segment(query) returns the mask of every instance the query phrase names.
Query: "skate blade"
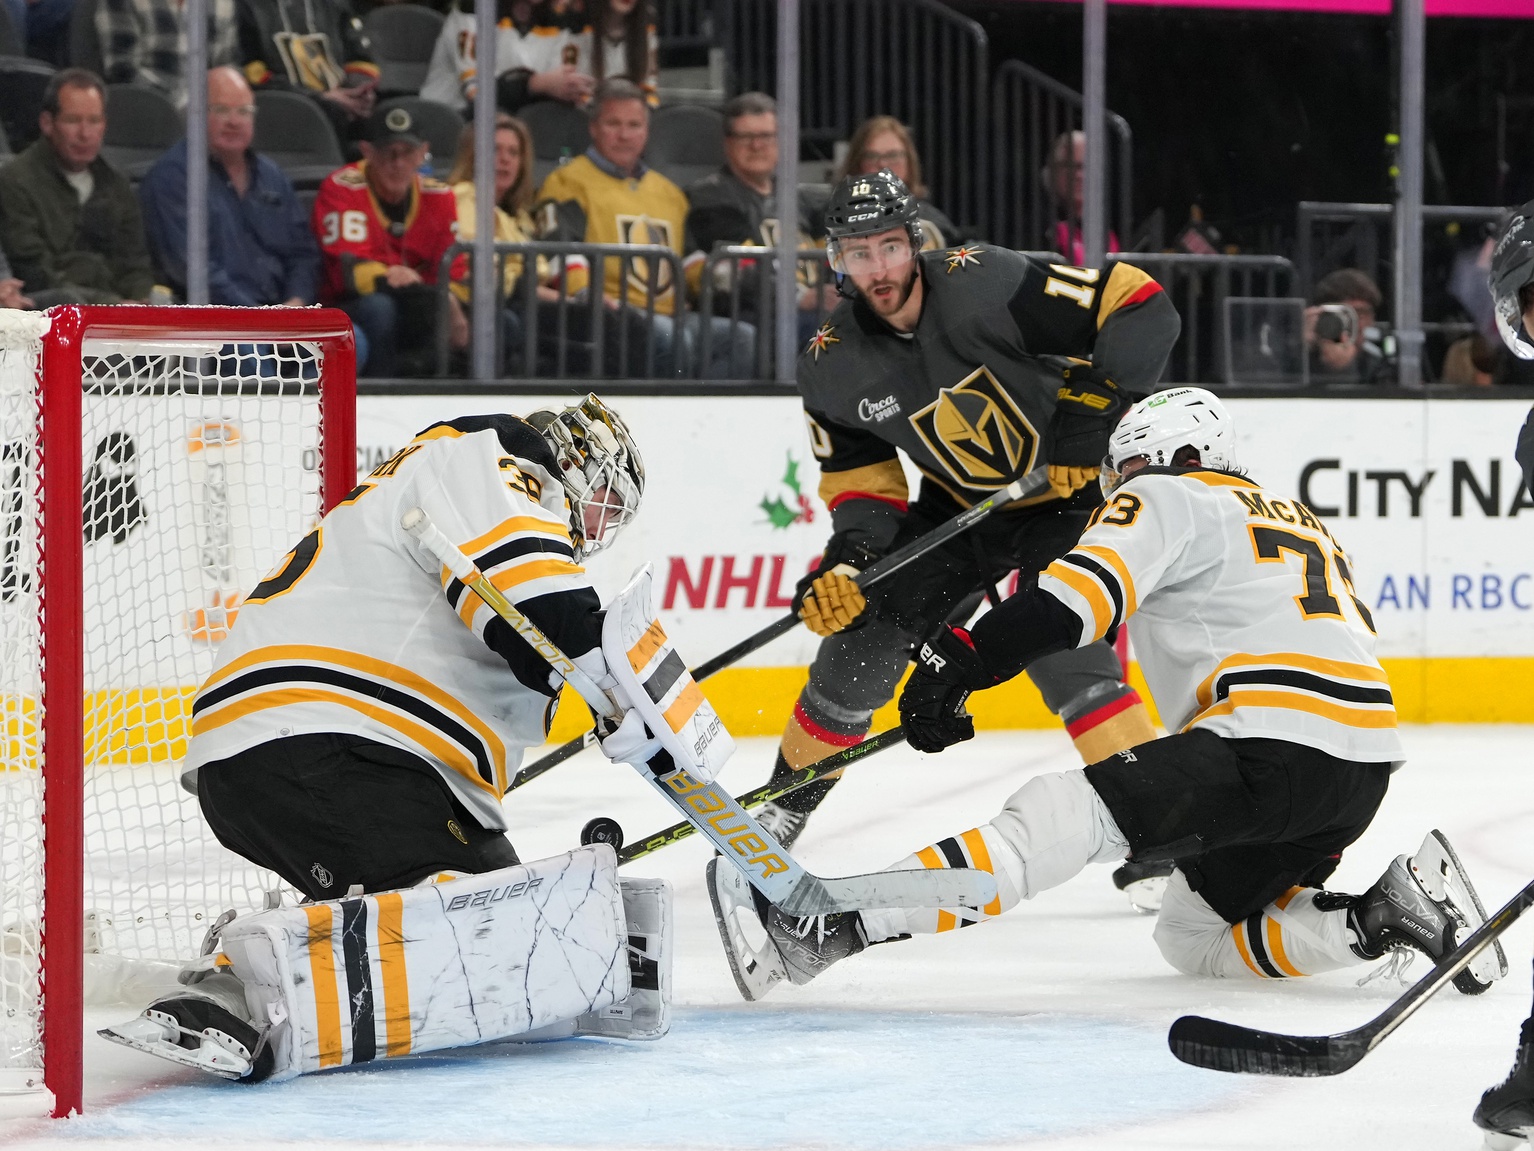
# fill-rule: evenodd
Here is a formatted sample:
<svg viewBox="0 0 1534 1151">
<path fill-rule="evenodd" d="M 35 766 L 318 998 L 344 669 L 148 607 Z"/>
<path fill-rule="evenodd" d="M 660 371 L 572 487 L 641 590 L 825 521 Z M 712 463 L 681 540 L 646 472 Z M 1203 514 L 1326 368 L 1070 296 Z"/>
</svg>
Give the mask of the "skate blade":
<svg viewBox="0 0 1534 1151">
<path fill-rule="evenodd" d="M 757 915 L 750 885 L 743 875 L 733 866 L 720 868 L 720 860 L 716 855 L 706 866 L 706 882 L 725 953 L 738 990 L 746 1001 L 755 1002 L 765 997 L 775 985 L 788 979 L 787 968 Z M 752 938 L 759 935 L 760 943 L 754 943 Z"/>
<path fill-rule="evenodd" d="M 1157 915 L 1161 908 L 1169 878 L 1165 876 L 1156 876 L 1130 882 L 1122 889 L 1134 911 L 1142 915 Z"/>
<path fill-rule="evenodd" d="M 193 1051 L 182 1047 L 165 1037 L 165 1028 L 150 1019 L 141 1016 L 126 1023 L 100 1029 L 97 1034 L 105 1039 L 180 1065 L 189 1067 L 236 1082 L 250 1074 L 252 1064 L 205 1035 L 199 1050 Z"/>
<path fill-rule="evenodd" d="M 1486 1151 L 1519 1151 L 1530 1146 L 1530 1129 L 1521 1129 L 1521 1134 L 1508 1134 L 1497 1132 L 1486 1132 L 1483 1145 Z"/>
<path fill-rule="evenodd" d="M 1463 865 L 1444 834 L 1436 828 L 1426 836 L 1420 849 L 1409 861 L 1411 871 L 1433 900 L 1452 903 L 1466 917 L 1466 926 L 1457 936 L 1456 943 L 1487 920 L 1485 909 Z M 1496 940 L 1491 948 L 1484 949 L 1455 981 L 1456 989 L 1470 993 L 1484 991 L 1508 973 L 1508 961 L 1501 942 Z M 1474 987 L 1465 986 L 1471 979 Z"/>
</svg>

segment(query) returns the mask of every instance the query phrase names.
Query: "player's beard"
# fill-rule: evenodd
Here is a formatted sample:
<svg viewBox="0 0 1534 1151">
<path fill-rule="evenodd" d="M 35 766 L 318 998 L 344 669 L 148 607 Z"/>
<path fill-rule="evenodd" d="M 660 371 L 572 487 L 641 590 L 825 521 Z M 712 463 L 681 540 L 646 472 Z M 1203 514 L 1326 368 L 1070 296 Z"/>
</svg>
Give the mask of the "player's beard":
<svg viewBox="0 0 1534 1151">
<path fill-rule="evenodd" d="M 878 316 L 887 320 L 900 312 L 909 300 L 914 289 L 918 270 L 914 258 L 909 264 L 909 271 L 902 289 L 893 304 L 886 306 L 881 305 L 876 297 L 871 292 L 863 292 L 865 299 Z"/>
</svg>

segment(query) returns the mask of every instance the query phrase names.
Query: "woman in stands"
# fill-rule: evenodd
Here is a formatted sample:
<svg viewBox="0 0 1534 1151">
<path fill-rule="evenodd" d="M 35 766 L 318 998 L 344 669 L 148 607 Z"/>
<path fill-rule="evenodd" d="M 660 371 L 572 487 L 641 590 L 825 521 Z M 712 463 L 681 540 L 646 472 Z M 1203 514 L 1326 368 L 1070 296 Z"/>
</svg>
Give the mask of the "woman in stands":
<svg viewBox="0 0 1534 1151">
<path fill-rule="evenodd" d="M 654 0 L 591 0 L 587 7 L 590 22 L 575 41 L 579 53 L 577 64 L 588 72 L 597 86 L 610 77 L 625 77 L 643 89 L 652 108 L 658 104 L 658 53 Z"/>
<path fill-rule="evenodd" d="M 498 35 L 496 47 L 496 101 L 499 108 L 513 113 L 528 103 L 547 98 L 583 107 L 596 85 L 588 70 L 577 65 L 580 55 L 579 34 L 568 26 L 568 16 L 552 4 L 533 0 L 498 0 Z M 467 113 L 476 91 L 475 16 L 472 3 L 466 2 L 451 7 L 438 37 L 420 95 Z"/>
<path fill-rule="evenodd" d="M 832 176 L 832 187 L 851 174 L 868 174 L 887 169 L 900 179 L 917 199 L 919 214 L 923 227 L 923 250 L 932 250 L 953 245 L 959 242 L 958 230 L 949 218 L 928 199 L 928 190 L 923 179 L 920 158 L 908 129 L 895 116 L 879 115 L 866 120 L 851 137 L 846 158 Z"/>
</svg>

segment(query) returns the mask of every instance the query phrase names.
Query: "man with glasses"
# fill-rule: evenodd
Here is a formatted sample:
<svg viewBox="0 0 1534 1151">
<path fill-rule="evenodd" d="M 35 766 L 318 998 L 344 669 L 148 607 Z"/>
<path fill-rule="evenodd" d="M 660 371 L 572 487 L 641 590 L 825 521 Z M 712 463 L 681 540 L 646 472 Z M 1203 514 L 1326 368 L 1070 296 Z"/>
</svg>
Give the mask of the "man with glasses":
<svg viewBox="0 0 1534 1151">
<path fill-rule="evenodd" d="M 249 306 L 270 305 L 303 306 L 316 301 L 320 259 L 318 246 L 289 180 L 276 163 L 252 150 L 256 110 L 252 91 L 238 69 L 221 66 L 208 72 L 208 284 L 210 304 Z M 158 268 L 175 291 L 185 294 L 187 282 L 187 142 L 184 138 L 160 158 L 148 173 L 139 191 L 150 249 Z"/>
<path fill-rule="evenodd" d="M 418 173 L 429 147 L 407 108 L 382 105 L 369 118 L 362 147 L 364 159 L 333 172 L 320 186 L 311 221 L 323 255 L 320 299 L 344 309 L 370 344 L 366 375 L 381 377 L 427 374 L 435 360 L 436 286 L 441 259 L 455 240 L 456 198 L 448 186 Z M 457 295 L 448 295 L 450 346 L 460 349 L 468 345 L 468 322 Z"/>
<path fill-rule="evenodd" d="M 775 192 L 775 175 L 779 155 L 776 104 L 772 97 L 759 92 L 746 92 L 732 99 L 724 108 L 726 165 L 686 188 L 689 207 L 686 223 L 686 267 L 690 289 L 698 294 L 708 254 L 720 245 L 777 247 L 779 218 Z M 719 263 L 715 271 L 716 313 L 725 314 L 737 270 L 741 277 L 740 308 L 742 317 L 755 323 L 762 290 L 749 264 Z M 808 340 L 821 315 L 833 309 L 839 300 L 829 282 L 819 291 L 802 276 L 799 298 L 801 338 Z M 814 244 L 803 195 L 797 197 L 796 225 L 801 249 Z"/>
<path fill-rule="evenodd" d="M 100 155 L 106 131 L 105 88 L 100 78 L 86 69 L 72 68 L 54 73 L 45 89 L 39 121 L 41 137 L 0 170 L 0 242 L 27 294 L 40 308 L 69 303 L 104 304 L 147 300 L 155 284 L 145 243 L 143 221 L 127 178 Z"/>
</svg>

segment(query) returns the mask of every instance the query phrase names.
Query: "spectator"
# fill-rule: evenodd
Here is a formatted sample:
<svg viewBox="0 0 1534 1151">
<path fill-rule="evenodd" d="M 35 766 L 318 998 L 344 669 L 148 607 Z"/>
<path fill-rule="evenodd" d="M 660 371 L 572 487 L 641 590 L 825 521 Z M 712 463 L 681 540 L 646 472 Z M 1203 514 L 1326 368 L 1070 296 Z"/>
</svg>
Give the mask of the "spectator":
<svg viewBox="0 0 1534 1151">
<path fill-rule="evenodd" d="M 1367 383 L 1374 381 L 1385 359 L 1376 322 L 1377 311 L 1382 303 L 1382 294 L 1370 276 L 1358 269 L 1342 268 L 1329 273 L 1316 286 L 1313 305 L 1305 310 L 1304 333 L 1312 376 L 1322 381 Z"/>
<path fill-rule="evenodd" d="M 127 179 L 99 155 L 106 130 L 105 91 L 101 78 L 86 70 L 71 68 L 54 73 L 45 89 L 39 121 L 42 136 L 0 171 L 0 243 L 29 294 L 41 308 L 63 303 L 111 303 L 148 300 L 154 284 L 139 208 Z"/>
<path fill-rule="evenodd" d="M 361 25 L 348 0 L 238 0 L 238 43 L 246 77 L 254 89 L 294 90 L 310 95 L 330 119 L 340 141 L 352 149 L 361 138 L 376 101 L 376 87 L 380 73 Z"/>
<path fill-rule="evenodd" d="M 708 254 L 720 245 L 754 245 L 776 247 L 779 224 L 774 185 L 778 150 L 776 103 L 770 96 L 750 91 L 734 98 L 724 107 L 726 164 L 718 171 L 698 181 L 685 190 L 690 206 L 686 222 L 687 265 L 690 285 L 696 293 Z M 834 287 L 827 282 L 818 292 L 800 271 L 800 334 L 807 341 L 821 313 L 830 311 L 840 302 Z M 753 314 L 760 294 L 752 273 L 742 265 L 742 310 Z M 814 246 L 805 201 L 799 197 L 796 225 L 799 248 Z M 722 263 L 715 266 L 720 303 L 727 305 L 735 265 Z"/>
<path fill-rule="evenodd" d="M 98 0 L 95 17 L 105 80 L 110 83 L 132 83 L 152 87 L 166 95 L 179 109 L 187 103 L 187 78 L 185 72 L 187 33 L 182 0 Z M 211 65 L 239 63 L 234 0 L 208 0 L 208 60 Z"/>
<path fill-rule="evenodd" d="M 1041 175 L 1056 220 L 1043 238 L 1046 249 L 1063 254 L 1072 265 L 1083 266 L 1086 260 L 1082 223 L 1085 196 L 1084 169 L 1086 139 L 1084 131 L 1072 130 L 1061 134 L 1052 142 L 1046 167 Z M 1106 240 L 1106 252 L 1115 253 L 1121 250 L 1117 235 L 1110 228 Z"/>
<path fill-rule="evenodd" d="M 35 308 L 35 302 L 22 293 L 23 282 L 13 276 L 10 265 L 3 252 L 0 251 L 0 309 L 29 310 Z"/>
<path fill-rule="evenodd" d="M 958 228 L 928 198 L 928 190 L 923 180 L 920 158 L 908 129 L 895 117 L 882 115 L 866 120 L 853 134 L 844 160 L 832 177 L 833 187 L 850 174 L 870 174 L 886 168 L 900 179 L 917 199 L 923 231 L 922 250 L 935 250 L 958 242 Z"/>
<path fill-rule="evenodd" d="M 610 79 L 597 90 L 590 127 L 592 144 L 585 154 L 550 172 L 539 194 L 555 225 L 544 229 L 545 237 L 613 244 L 652 244 L 668 247 L 680 255 L 688 207 L 686 197 L 675 184 L 643 163 L 642 156 L 648 137 L 649 109 L 642 90 L 629 80 Z M 644 260 L 629 261 L 626 284 L 624 260 L 604 259 L 603 292 L 609 307 L 627 323 L 642 319 L 653 294 L 656 372 L 668 376 L 692 365 L 704 321 L 714 329 L 708 373 L 717 378 L 731 378 L 731 366 L 751 363 L 755 332 L 751 325 L 732 326 L 723 318 L 681 314 L 670 264 L 649 268 Z"/>
<path fill-rule="evenodd" d="M 572 30 L 562 24 L 550 6 L 529 0 L 499 0 L 497 49 L 497 105 L 511 114 L 535 100 L 550 99 L 581 106 L 588 101 L 595 86 L 590 74 L 578 67 L 579 50 Z M 449 11 L 434 49 L 420 96 L 451 105 L 462 113 L 470 109 L 476 89 L 476 18 L 471 1 Z"/>
<path fill-rule="evenodd" d="M 252 151 L 256 111 L 252 91 L 238 69 L 223 66 L 208 72 L 208 285 L 211 304 L 305 306 L 316 300 L 320 252 L 290 182 L 273 161 Z M 183 138 L 151 168 L 139 190 L 149 247 L 158 267 L 174 290 L 185 294 L 187 235 L 186 191 L 187 141 Z"/>
<path fill-rule="evenodd" d="M 1484 335 L 1477 332 L 1452 342 L 1446 351 L 1441 376 L 1441 382 L 1455 386 L 1491 386 L 1496 365 L 1496 349 Z"/>
<path fill-rule="evenodd" d="M 576 64 L 587 72 L 597 85 L 610 78 L 626 78 L 641 88 L 652 107 L 658 103 L 658 48 L 653 0 L 594 0 L 589 10 L 590 24 L 581 30 L 576 42 L 578 53 Z"/>
<path fill-rule="evenodd" d="M 418 173 L 429 147 L 405 107 L 377 109 L 366 123 L 362 162 L 347 165 L 324 179 L 317 196 L 311 220 L 322 252 L 321 300 L 345 309 L 369 342 L 368 376 L 425 375 L 435 360 L 436 285 L 440 261 L 455 238 L 456 203 L 449 188 Z M 468 323 L 457 297 L 447 296 L 450 346 L 459 350 L 468 345 Z"/>
</svg>

